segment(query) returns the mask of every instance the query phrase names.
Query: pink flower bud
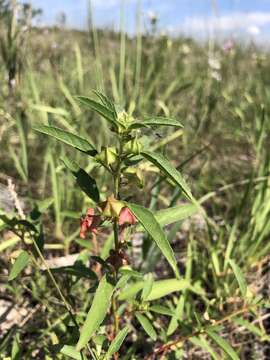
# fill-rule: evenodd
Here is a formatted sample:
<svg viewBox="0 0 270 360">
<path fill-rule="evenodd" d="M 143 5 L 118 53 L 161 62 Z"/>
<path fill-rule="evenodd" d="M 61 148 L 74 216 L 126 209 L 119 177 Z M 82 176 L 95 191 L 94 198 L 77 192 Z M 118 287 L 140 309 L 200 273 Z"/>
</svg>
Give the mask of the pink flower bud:
<svg viewBox="0 0 270 360">
<path fill-rule="evenodd" d="M 132 225 L 136 224 L 136 218 L 133 214 L 129 209 L 128 207 L 123 207 L 120 212 L 119 217 L 119 218 L 118 222 L 120 226 L 125 225 Z"/>
</svg>

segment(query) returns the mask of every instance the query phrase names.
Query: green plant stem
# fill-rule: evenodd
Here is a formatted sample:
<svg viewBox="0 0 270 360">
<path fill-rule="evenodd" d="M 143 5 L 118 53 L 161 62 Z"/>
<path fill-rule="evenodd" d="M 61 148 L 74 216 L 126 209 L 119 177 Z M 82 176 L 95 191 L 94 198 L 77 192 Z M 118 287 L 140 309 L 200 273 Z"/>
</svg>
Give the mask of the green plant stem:
<svg viewBox="0 0 270 360">
<path fill-rule="evenodd" d="M 114 181 L 114 195 L 115 199 L 120 199 L 120 194 L 119 192 L 120 188 L 121 168 L 122 156 L 123 148 L 122 143 L 122 139 L 120 136 L 119 141 L 119 148 L 117 165 L 115 171 L 113 175 Z M 117 313 L 117 300 L 115 294 L 113 294 L 112 299 L 112 304 L 111 308 L 114 320 L 114 332 L 115 336 L 118 333 L 119 329 L 119 319 Z M 118 252 L 119 250 L 119 229 L 118 220 L 116 217 L 113 222 L 114 240 L 115 247 L 115 251 Z M 115 283 L 117 280 L 117 274 L 118 272 L 116 268 L 114 275 L 115 279 Z"/>
</svg>

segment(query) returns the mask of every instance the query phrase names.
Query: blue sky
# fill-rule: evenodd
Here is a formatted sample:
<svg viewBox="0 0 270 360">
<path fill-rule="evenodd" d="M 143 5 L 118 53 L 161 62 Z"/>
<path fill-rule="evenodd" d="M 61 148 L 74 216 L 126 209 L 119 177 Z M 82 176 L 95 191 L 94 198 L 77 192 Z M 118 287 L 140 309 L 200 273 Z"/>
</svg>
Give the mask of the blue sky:
<svg viewBox="0 0 270 360">
<path fill-rule="evenodd" d="M 134 32 L 135 26 L 136 11 L 139 2 L 144 26 L 147 26 L 150 13 L 155 13 L 159 18 L 159 28 L 173 34 L 184 33 L 188 35 L 203 36 L 213 32 L 219 35 L 248 36 L 255 39 L 267 40 L 270 33 L 270 0 L 124 0 L 92 0 L 95 23 L 99 26 L 108 26 L 118 29 L 120 20 L 121 4 L 125 2 L 125 26 L 128 32 Z M 89 0 L 31 0 L 33 6 L 43 8 L 42 24 L 53 24 L 59 13 L 65 11 L 67 18 L 67 24 L 72 27 L 81 28 L 86 27 Z M 214 11 L 213 4 L 216 4 Z"/>
</svg>

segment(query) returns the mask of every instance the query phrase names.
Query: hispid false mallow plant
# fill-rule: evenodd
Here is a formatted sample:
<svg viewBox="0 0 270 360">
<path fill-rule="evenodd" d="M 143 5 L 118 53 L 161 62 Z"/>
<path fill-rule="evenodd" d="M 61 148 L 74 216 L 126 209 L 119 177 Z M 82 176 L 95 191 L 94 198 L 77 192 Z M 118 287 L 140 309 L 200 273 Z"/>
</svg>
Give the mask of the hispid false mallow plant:
<svg viewBox="0 0 270 360">
<path fill-rule="evenodd" d="M 206 216 L 199 202 L 195 200 L 186 182 L 180 173 L 162 153 L 151 151 L 142 139 L 143 128 L 147 130 L 163 126 L 182 128 L 181 124 L 175 119 L 155 116 L 138 120 L 117 106 L 110 99 L 95 90 L 96 100 L 83 96 L 78 96 L 77 100 L 106 120 L 112 133 L 112 145 L 98 149 L 87 139 L 51 125 L 39 125 L 34 128 L 38 132 L 51 136 L 81 152 L 94 164 L 108 174 L 109 183 L 105 190 L 99 188 L 99 181 L 91 176 L 72 159 L 68 156 L 61 156 L 61 160 L 74 177 L 76 184 L 89 198 L 91 205 L 82 217 L 80 223 L 80 236 L 84 242 L 91 241 L 97 245 L 102 234 L 107 234 L 113 241 L 105 243 L 100 254 L 97 250 L 102 246 L 94 246 L 94 252 L 83 252 L 74 264 L 56 269 L 50 269 L 43 254 L 44 239 L 41 218 L 42 208 L 36 208 L 25 218 L 1 216 L 1 219 L 22 239 L 23 249 L 10 270 L 9 281 L 14 280 L 30 261 L 38 268 L 41 261 L 45 270 L 55 289 L 60 301 L 65 307 L 71 323 L 76 332 L 62 339 L 58 357 L 65 356 L 75 359 L 131 359 L 140 358 L 155 359 L 172 351 L 179 357 L 185 342 L 194 344 L 215 355 L 208 341 L 213 342 L 231 359 L 239 359 L 238 355 L 230 345 L 218 332 L 223 323 L 255 310 L 260 304 L 261 300 L 251 296 L 240 268 L 231 259 L 229 262 L 242 296 L 243 306 L 236 309 L 220 318 L 214 309 L 211 316 L 219 319 L 212 322 L 206 309 L 205 316 L 198 316 L 195 305 L 187 304 L 187 294 L 194 294 L 194 299 L 207 309 L 211 309 L 214 303 L 209 300 L 199 281 L 192 281 L 191 273 L 192 261 L 192 244 L 188 244 L 186 267 L 184 276 L 180 275 L 176 257 L 164 230 L 163 226 L 183 219 L 199 211 Z M 126 197 L 125 186 L 129 180 L 131 186 L 142 187 L 141 166 L 145 162 L 149 162 L 162 173 L 162 179 L 166 179 L 170 184 L 178 187 L 188 203 L 160 210 L 154 213 L 140 204 L 135 203 L 131 196 Z M 153 273 L 144 273 L 143 269 L 132 268 L 130 254 L 132 233 L 143 231 L 154 242 L 172 270 L 168 278 L 160 280 L 154 278 Z M 85 279 L 85 284 L 91 283 L 91 289 L 83 288 L 87 301 L 82 311 L 78 311 L 78 303 L 74 304 L 73 296 L 61 288 L 55 276 L 58 272 L 80 279 Z M 139 339 L 144 339 L 146 333 L 149 348 L 142 351 L 138 344 Z M 131 347 L 124 355 L 120 348 L 125 341 L 133 343 Z M 95 265 L 89 269 L 88 258 Z M 183 312 L 187 310 L 187 318 L 183 317 Z M 174 295 L 169 299 L 164 297 L 170 294 Z"/>
<path fill-rule="evenodd" d="M 127 173 L 139 179 L 141 174 L 137 168 L 139 163 L 143 161 L 149 161 L 162 171 L 167 178 L 180 188 L 184 196 L 196 206 L 199 206 L 193 197 L 189 188 L 182 176 L 161 153 L 152 152 L 144 148 L 140 140 L 141 129 L 154 128 L 162 126 L 182 127 L 181 123 L 174 119 L 163 117 L 149 117 L 139 121 L 123 110 L 118 110 L 111 100 L 99 92 L 95 91 L 98 101 L 82 96 L 76 97 L 81 103 L 101 116 L 107 121 L 116 141 L 116 146 L 103 147 L 99 153 L 93 144 L 86 139 L 57 127 L 44 125 L 36 126 L 35 130 L 53 137 L 69 145 L 85 154 L 109 173 L 113 182 L 112 193 L 107 194 L 105 199 L 101 201 L 100 191 L 95 180 L 72 160 L 65 156 L 62 160 L 67 168 L 73 173 L 77 184 L 91 199 L 95 205 L 87 210 L 85 216 L 81 219 L 80 236 L 85 239 L 90 234 L 96 238 L 103 227 L 111 226 L 114 239 L 114 245 L 105 260 L 95 255 L 95 260 L 100 263 L 104 275 L 99 279 L 97 288 L 91 306 L 81 330 L 76 350 L 80 351 L 85 348 L 94 335 L 99 329 L 110 309 L 111 317 L 109 323 L 113 340 L 107 352 L 105 359 L 116 353 L 130 329 L 130 324 L 125 324 L 124 317 L 119 318 L 119 300 L 124 299 L 129 299 L 125 307 L 121 307 L 121 312 L 126 311 L 133 315 L 151 338 L 155 340 L 157 336 L 156 331 L 147 316 L 147 302 L 183 288 L 185 282 L 180 277 L 176 259 L 174 253 L 161 225 L 155 216 L 150 210 L 123 197 L 121 186 L 123 178 Z M 152 275 L 145 280 L 142 274 L 132 269 L 129 264 L 127 250 L 130 245 L 130 232 L 127 228 L 139 226 L 146 231 L 156 244 L 173 270 L 175 278 L 154 283 Z M 131 295 L 125 294 L 127 282 L 133 278 L 137 280 L 135 290 L 131 290 Z M 135 299 L 136 293 L 142 291 L 140 304 Z M 99 354 L 91 355 L 102 359 L 102 352 Z M 132 317 L 128 317 L 128 323 L 133 322 Z M 138 186 L 141 181 L 137 181 Z"/>
</svg>

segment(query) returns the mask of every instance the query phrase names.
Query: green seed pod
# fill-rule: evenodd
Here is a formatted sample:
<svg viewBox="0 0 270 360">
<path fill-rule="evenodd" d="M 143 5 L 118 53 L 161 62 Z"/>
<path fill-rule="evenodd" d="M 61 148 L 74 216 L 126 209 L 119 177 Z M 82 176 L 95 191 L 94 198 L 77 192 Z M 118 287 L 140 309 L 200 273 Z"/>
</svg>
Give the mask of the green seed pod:
<svg viewBox="0 0 270 360">
<path fill-rule="evenodd" d="M 128 180 L 128 182 L 137 186 L 141 189 L 144 185 L 144 178 L 142 172 L 139 168 L 129 167 L 125 169 L 123 173 L 124 177 Z"/>
<path fill-rule="evenodd" d="M 117 159 L 117 152 L 115 147 L 109 147 L 102 149 L 102 151 L 94 157 L 99 162 L 107 166 L 112 165 Z"/>
<path fill-rule="evenodd" d="M 135 155 L 139 155 L 143 148 L 142 144 L 136 139 L 138 138 L 135 138 L 127 142 L 124 146 L 124 151 L 128 153 L 134 154 Z"/>
<path fill-rule="evenodd" d="M 121 210 L 125 205 L 122 201 L 118 200 L 115 199 L 113 195 L 110 195 L 105 202 L 101 204 L 102 214 L 104 216 L 110 218 L 118 218 L 119 215 Z"/>
</svg>

